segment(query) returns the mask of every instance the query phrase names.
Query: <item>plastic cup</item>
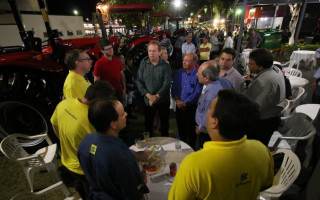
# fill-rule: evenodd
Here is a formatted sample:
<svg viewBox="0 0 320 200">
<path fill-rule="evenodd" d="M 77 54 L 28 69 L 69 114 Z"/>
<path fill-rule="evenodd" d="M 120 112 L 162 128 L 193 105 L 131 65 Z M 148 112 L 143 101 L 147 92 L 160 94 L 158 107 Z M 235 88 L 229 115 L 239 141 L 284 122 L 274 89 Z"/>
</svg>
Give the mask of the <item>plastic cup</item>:
<svg viewBox="0 0 320 200">
<path fill-rule="evenodd" d="M 180 139 L 176 139 L 175 144 L 175 148 L 176 150 L 180 150 L 181 148 L 181 140 Z"/>
<path fill-rule="evenodd" d="M 141 144 L 142 140 L 140 138 L 136 138 L 135 140 L 135 144 L 138 149 L 141 149 L 142 147 L 142 142 Z"/>
<path fill-rule="evenodd" d="M 143 132 L 143 136 L 145 141 L 148 142 L 149 141 L 149 137 L 150 133 L 148 132 Z"/>
</svg>

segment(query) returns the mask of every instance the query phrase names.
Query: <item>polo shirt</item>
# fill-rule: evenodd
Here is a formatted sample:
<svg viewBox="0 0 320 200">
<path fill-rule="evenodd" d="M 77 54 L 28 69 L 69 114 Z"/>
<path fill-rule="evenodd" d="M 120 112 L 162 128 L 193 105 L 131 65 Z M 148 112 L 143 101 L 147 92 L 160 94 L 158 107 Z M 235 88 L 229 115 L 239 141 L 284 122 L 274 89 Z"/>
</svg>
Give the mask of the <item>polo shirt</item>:
<svg viewBox="0 0 320 200">
<path fill-rule="evenodd" d="M 94 132 L 95 130 L 91 124 L 88 119 L 88 105 L 82 103 L 77 99 L 73 98 L 69 98 L 62 101 L 58 104 L 51 118 L 51 123 L 58 127 L 59 133 L 60 142 L 61 150 L 61 161 L 64 166 L 71 171 L 78 174 L 82 175 L 84 174 L 79 162 L 77 155 L 78 147 L 83 138 L 88 134 Z"/>
<path fill-rule="evenodd" d="M 243 88 L 244 84 L 244 80 L 240 73 L 235 69 L 232 67 L 222 76 L 224 77 L 230 81 L 233 87 L 236 91 L 241 92 Z"/>
<path fill-rule="evenodd" d="M 205 143 L 203 149 L 188 155 L 184 158 L 178 170 L 169 194 L 169 200 L 174 200 L 181 199 L 186 200 L 193 199 L 216 200 L 224 200 L 228 199 L 239 200 L 256 200 L 260 190 L 262 190 L 272 185 L 274 176 L 273 171 L 273 159 L 267 148 L 261 142 L 254 140 L 247 140 L 245 135 L 242 139 L 228 142 L 216 141 L 210 141 Z"/>
<path fill-rule="evenodd" d="M 63 94 L 66 99 L 69 98 L 75 98 L 80 97 L 78 98 L 83 98 L 85 94 L 87 89 L 87 88 L 92 84 L 88 81 L 82 76 L 78 74 L 73 71 L 69 71 L 69 73 L 66 78 L 64 83 L 63 90 Z"/>
<path fill-rule="evenodd" d="M 104 135 L 96 133 L 92 133 L 85 137 L 79 146 L 78 154 L 79 160 L 84 171 L 85 176 L 91 187 L 91 191 L 93 195 L 93 199 L 99 199 L 103 200 L 111 198 L 115 200 L 134 200 L 141 199 L 144 193 L 148 193 L 149 191 L 146 185 L 145 185 L 135 157 L 122 140 L 117 137 Z"/>
<path fill-rule="evenodd" d="M 103 56 L 96 62 L 94 70 L 94 76 L 100 77 L 100 80 L 108 81 L 113 87 L 114 88 L 116 93 L 118 94 L 122 94 L 123 88 L 122 88 L 120 72 L 123 71 L 123 67 L 120 61 L 117 57 L 112 57 L 112 61 L 108 60 L 105 56 Z"/>
<path fill-rule="evenodd" d="M 212 46 L 210 43 L 206 43 L 208 44 L 202 44 L 201 43 L 200 48 L 209 48 L 209 51 L 205 52 L 200 52 L 200 60 L 210 60 L 210 54 Z"/>
</svg>

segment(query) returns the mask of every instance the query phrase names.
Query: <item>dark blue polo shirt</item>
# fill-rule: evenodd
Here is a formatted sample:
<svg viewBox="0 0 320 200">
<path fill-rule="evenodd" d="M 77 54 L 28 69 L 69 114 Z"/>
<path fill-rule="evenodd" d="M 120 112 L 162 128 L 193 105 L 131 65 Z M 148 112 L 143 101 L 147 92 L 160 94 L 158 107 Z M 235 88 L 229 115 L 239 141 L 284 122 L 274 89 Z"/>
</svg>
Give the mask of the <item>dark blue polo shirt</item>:
<svg viewBox="0 0 320 200">
<path fill-rule="evenodd" d="M 144 183 L 142 176 L 137 164 L 136 158 L 121 139 L 117 137 L 102 135 L 97 133 L 93 133 L 86 136 L 78 147 L 78 155 L 79 161 L 86 177 L 91 186 L 91 191 L 93 195 L 93 199 L 114 199 L 118 200 L 127 199 L 133 200 L 140 199 L 144 193 L 150 192 Z"/>
</svg>

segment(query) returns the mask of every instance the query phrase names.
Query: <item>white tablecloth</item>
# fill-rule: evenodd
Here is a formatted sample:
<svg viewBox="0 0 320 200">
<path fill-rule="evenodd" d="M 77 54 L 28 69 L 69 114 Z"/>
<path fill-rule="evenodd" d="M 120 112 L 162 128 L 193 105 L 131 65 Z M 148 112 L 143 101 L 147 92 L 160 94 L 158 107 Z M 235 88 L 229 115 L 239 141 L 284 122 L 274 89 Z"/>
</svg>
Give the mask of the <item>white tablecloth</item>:
<svg viewBox="0 0 320 200">
<path fill-rule="evenodd" d="M 291 88 L 299 87 L 303 87 L 310 82 L 306 79 L 300 77 L 292 76 L 287 76 L 290 82 L 291 86 Z"/>
<path fill-rule="evenodd" d="M 303 61 L 307 64 L 305 65 L 310 65 L 306 67 L 311 69 L 316 66 L 316 60 L 314 56 L 315 55 L 315 51 L 301 50 L 299 51 L 293 51 L 292 55 L 290 56 L 290 60 L 295 60 L 297 64 L 297 69 L 299 69 L 300 61 L 304 60 Z"/>
<path fill-rule="evenodd" d="M 171 162 L 175 162 L 177 164 L 177 168 L 179 171 L 179 167 L 184 157 L 194 151 L 189 145 L 181 141 L 181 150 L 175 150 L 175 143 L 176 139 L 168 137 L 152 137 L 149 142 L 151 146 L 153 144 L 162 145 L 165 152 L 165 154 L 163 158 L 164 162 L 163 168 L 155 174 L 148 175 L 148 180 L 147 185 L 150 191 L 151 192 L 147 195 L 149 200 L 167 200 L 168 196 L 174 177 L 170 177 L 169 174 L 170 171 L 169 166 Z"/>
<path fill-rule="evenodd" d="M 297 107 L 296 106 L 295 112 L 298 113 L 303 113 L 307 115 L 313 120 L 315 119 L 318 113 L 320 108 L 320 104 L 304 104 L 302 105 L 301 105 Z"/>
</svg>

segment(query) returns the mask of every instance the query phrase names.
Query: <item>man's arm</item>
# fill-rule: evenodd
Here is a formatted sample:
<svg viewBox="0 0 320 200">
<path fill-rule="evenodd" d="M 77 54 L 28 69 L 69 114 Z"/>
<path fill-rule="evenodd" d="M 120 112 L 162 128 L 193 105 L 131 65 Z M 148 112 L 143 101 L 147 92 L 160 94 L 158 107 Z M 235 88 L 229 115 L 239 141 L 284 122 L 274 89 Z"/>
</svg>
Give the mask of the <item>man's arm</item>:
<svg viewBox="0 0 320 200">
<path fill-rule="evenodd" d="M 168 200 L 192 200 L 196 199 L 197 188 L 197 184 L 192 181 L 194 180 L 199 180 L 198 177 L 191 177 L 193 174 L 190 168 L 194 164 L 191 159 L 187 159 L 190 157 L 186 157 L 181 164 L 178 171 L 176 175 L 172 186 L 169 193 Z"/>
<path fill-rule="evenodd" d="M 147 88 L 145 86 L 145 81 L 143 77 L 144 68 L 145 66 L 145 62 L 142 60 L 139 67 L 138 71 L 137 80 L 137 87 L 142 96 L 145 96 L 148 92 Z"/>
<path fill-rule="evenodd" d="M 126 82 L 125 75 L 123 71 L 124 70 L 120 71 L 120 74 L 121 82 L 123 89 L 123 93 L 125 97 L 126 91 Z"/>
<path fill-rule="evenodd" d="M 54 125 L 52 125 L 53 130 L 58 139 L 60 140 L 59 135 L 59 130 L 58 126 Z"/>
<path fill-rule="evenodd" d="M 157 93 L 160 97 L 160 98 L 166 94 L 168 92 L 169 92 L 171 84 L 171 76 L 172 72 L 170 66 L 167 64 L 164 71 L 165 75 L 162 86 Z"/>
<path fill-rule="evenodd" d="M 195 91 L 183 101 L 187 102 L 185 103 L 188 104 L 196 104 L 201 94 L 203 86 L 197 81 L 194 83 L 196 84 L 195 87 Z"/>
</svg>

